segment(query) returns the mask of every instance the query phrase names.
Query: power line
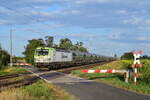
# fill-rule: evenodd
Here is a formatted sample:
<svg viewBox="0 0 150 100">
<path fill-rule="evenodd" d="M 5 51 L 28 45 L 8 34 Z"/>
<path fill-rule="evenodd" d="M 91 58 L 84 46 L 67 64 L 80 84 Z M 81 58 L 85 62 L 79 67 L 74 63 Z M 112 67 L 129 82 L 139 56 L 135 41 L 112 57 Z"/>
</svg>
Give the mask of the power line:
<svg viewBox="0 0 150 100">
<path fill-rule="evenodd" d="M 16 13 L 20 14 L 21 12 L 15 9 L 13 9 L 7 6 L 4 5 L 7 5 L 3 3 L 5 2 L 1 2 L 0 5 L 0 6 L 12 11 Z M 22 12 L 23 15 L 33 20 L 35 20 L 35 18 L 34 18 L 23 13 Z M 36 19 L 36 21 L 37 21 L 37 20 Z"/>
<path fill-rule="evenodd" d="M 31 16 L 24 14 L 26 13 L 21 13 L 21 12 L 15 9 L 9 8 L 11 7 L 5 6 L 7 5 L 3 3 L 6 1 L 2 1 L 4 2 L 1 2 L 0 6 L 1 6 L 14 12 L 18 14 L 20 14 L 20 13 L 24 16 L 29 18 L 29 19 L 37 21 L 35 22 L 40 22 L 40 21 L 36 19 Z M 32 29 L 30 29 L 26 31 L 30 31 L 38 33 L 43 34 L 43 32 L 36 31 Z M 43 23 L 41 24 L 45 24 L 47 26 L 49 24 Z M 37 12 L 39 13 L 38 10 Z M 30 7 L 32 7 L 31 5 Z"/>
<path fill-rule="evenodd" d="M 21 13 L 21 12 L 15 9 L 9 8 L 11 7 L 6 6 L 6 4 L 4 4 L 4 2 L 7 3 L 4 1 L 0 3 L 0 6 L 12 11 L 16 13 L 16 14 L 20 14 L 20 13 L 24 16 L 30 19 L 31 20 L 35 20 L 36 22 L 40 22 L 40 20 L 34 18 L 34 17 L 24 14 L 26 13 Z M 49 26 L 49 24 L 45 23 L 41 23 L 44 24 L 47 26 Z M 39 32 L 38 30 L 38 33 L 42 33 L 43 35 L 43 32 Z M 52 28 L 58 27 L 56 26 Z M 39 13 L 41 12 L 36 11 Z M 33 31 L 33 30 L 29 29 L 32 31 Z M 30 7 L 32 8 L 31 5 Z M 35 31 L 36 30 L 34 30 L 34 31 Z"/>
<path fill-rule="evenodd" d="M 5 2 L 1 2 L 0 5 L 0 6 L 12 11 L 15 12 L 15 13 L 20 15 L 20 13 L 24 16 L 30 19 L 31 20 L 33 20 L 37 22 L 42 22 L 38 19 L 36 19 L 33 17 L 21 12 L 15 9 L 9 8 L 11 7 L 5 6 L 7 5 L 3 3 Z M 43 23 L 42 24 L 48 25 L 50 24 Z M 36 11 L 39 13 L 41 12 Z"/>
<path fill-rule="evenodd" d="M 21 12 L 15 9 L 13 9 L 5 5 L 4 2 L 1 2 L 0 6 L 12 11 L 16 13 L 16 14 L 20 14 L 20 13 L 24 16 L 30 19 L 31 20 L 33 20 L 37 22 L 40 22 L 40 20 L 34 18 L 34 17 L 24 14 L 26 13 L 21 13 Z M 36 30 L 30 29 L 27 31 L 32 31 L 33 33 L 33 31 L 37 33 L 43 34 L 45 32 L 34 31 Z M 49 24 L 45 23 L 41 23 L 44 24 L 47 26 L 49 26 Z M 58 27 L 56 26 L 52 28 Z M 39 13 L 41 12 L 36 11 Z"/>
</svg>

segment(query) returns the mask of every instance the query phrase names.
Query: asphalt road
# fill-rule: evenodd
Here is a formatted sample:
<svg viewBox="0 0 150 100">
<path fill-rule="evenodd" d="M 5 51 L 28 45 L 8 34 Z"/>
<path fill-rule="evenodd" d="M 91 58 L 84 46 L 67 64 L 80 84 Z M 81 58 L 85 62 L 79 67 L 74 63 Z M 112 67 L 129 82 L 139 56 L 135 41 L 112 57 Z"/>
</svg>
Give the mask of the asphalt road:
<svg viewBox="0 0 150 100">
<path fill-rule="evenodd" d="M 41 77 L 60 87 L 64 89 L 66 91 L 73 95 L 82 100 L 150 100 L 150 96 L 140 94 L 123 90 L 123 89 L 113 87 L 102 83 L 98 83 L 93 81 L 84 79 L 77 77 L 76 77 L 66 74 L 54 71 L 40 71 L 35 68 L 27 68 L 31 71 L 37 74 L 42 73 L 47 73 L 39 76 Z"/>
<path fill-rule="evenodd" d="M 150 100 L 150 96 L 147 96 L 131 92 L 125 91 L 121 89 L 112 87 L 113 86 L 109 86 L 101 83 L 93 82 L 79 82 L 81 83 L 69 84 L 58 83 L 55 85 L 57 85 L 64 89 L 68 92 L 74 95 L 82 100 Z"/>
</svg>

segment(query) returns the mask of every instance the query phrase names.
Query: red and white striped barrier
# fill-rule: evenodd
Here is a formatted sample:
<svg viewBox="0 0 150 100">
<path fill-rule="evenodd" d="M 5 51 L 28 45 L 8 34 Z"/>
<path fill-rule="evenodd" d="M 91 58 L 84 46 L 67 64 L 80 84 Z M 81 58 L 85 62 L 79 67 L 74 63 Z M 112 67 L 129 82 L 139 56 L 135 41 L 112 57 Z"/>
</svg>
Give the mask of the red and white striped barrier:
<svg viewBox="0 0 150 100">
<path fill-rule="evenodd" d="M 125 73 L 125 82 L 127 82 L 128 84 L 129 72 L 128 70 L 91 70 L 83 69 L 85 70 L 81 70 L 81 72 L 86 73 Z"/>
<path fill-rule="evenodd" d="M 82 70 L 82 72 L 87 73 L 115 73 L 117 71 L 115 70 L 88 70 L 84 69 L 86 70 Z"/>
<path fill-rule="evenodd" d="M 31 66 L 33 64 L 23 63 L 16 63 L 12 65 L 23 66 Z"/>
</svg>

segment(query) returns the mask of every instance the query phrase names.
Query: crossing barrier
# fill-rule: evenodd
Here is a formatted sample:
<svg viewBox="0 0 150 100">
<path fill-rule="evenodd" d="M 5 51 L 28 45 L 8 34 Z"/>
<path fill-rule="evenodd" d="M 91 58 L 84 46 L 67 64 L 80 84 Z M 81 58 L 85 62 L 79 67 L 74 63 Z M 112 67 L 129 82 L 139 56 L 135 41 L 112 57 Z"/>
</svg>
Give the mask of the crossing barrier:
<svg viewBox="0 0 150 100">
<path fill-rule="evenodd" d="M 13 65 L 20 66 L 31 66 L 33 64 L 23 63 L 13 63 Z"/>
<path fill-rule="evenodd" d="M 129 78 L 129 70 L 91 70 L 83 69 L 85 70 L 81 70 L 81 72 L 86 73 L 124 73 L 125 75 L 124 74 L 125 78 L 125 82 L 129 83 L 128 82 Z"/>
<path fill-rule="evenodd" d="M 139 76 L 137 70 L 138 72 L 137 68 L 137 63 L 138 65 L 138 67 L 141 68 L 142 68 L 142 63 L 141 65 L 140 58 L 142 53 L 141 49 L 138 53 L 137 55 L 136 53 L 133 49 L 132 53 L 134 57 L 134 61 L 132 65 L 134 76 L 133 74 L 134 79 L 134 83 L 136 86 L 137 80 L 137 79 Z M 85 70 L 81 70 L 81 72 L 86 73 L 124 73 L 125 75 L 125 82 L 128 82 L 130 76 L 130 72 L 132 71 L 128 70 L 117 70 L 113 69 L 109 70 L 91 70 L 83 69 Z"/>
</svg>

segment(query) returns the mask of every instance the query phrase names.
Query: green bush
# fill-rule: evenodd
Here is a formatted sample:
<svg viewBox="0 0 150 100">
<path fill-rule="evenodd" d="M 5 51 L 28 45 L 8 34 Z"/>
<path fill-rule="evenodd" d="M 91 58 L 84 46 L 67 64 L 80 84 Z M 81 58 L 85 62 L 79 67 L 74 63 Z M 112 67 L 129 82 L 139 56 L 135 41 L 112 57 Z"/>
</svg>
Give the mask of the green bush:
<svg viewBox="0 0 150 100">
<path fill-rule="evenodd" d="M 37 83 L 30 85 L 24 88 L 24 90 L 30 94 L 31 95 L 35 97 L 39 98 L 39 100 L 51 100 L 52 98 L 52 93 L 51 95 L 52 91 L 52 90 L 48 88 L 48 86 L 44 83 L 42 82 L 44 81 L 38 81 Z"/>
<path fill-rule="evenodd" d="M 138 79 L 140 83 L 150 84 L 150 61 L 148 60 L 142 60 L 141 62 L 143 66 L 142 68 L 138 68 L 138 72 L 140 75 L 139 79 Z M 121 61 L 123 65 L 124 66 L 128 69 L 132 70 L 131 64 L 132 66 L 133 61 L 129 60 L 121 60 Z"/>
<path fill-rule="evenodd" d="M 10 56 L 8 52 L 4 50 L 3 51 L 0 47 L 0 69 L 4 66 L 6 66 L 10 61 Z"/>
<path fill-rule="evenodd" d="M 145 61 L 141 64 L 143 64 L 143 67 L 141 68 L 139 68 L 139 72 L 141 75 L 139 80 L 141 81 L 139 82 L 143 82 L 149 84 L 150 84 L 150 62 Z"/>
<path fill-rule="evenodd" d="M 150 61 L 148 60 L 142 60 L 141 62 L 143 66 L 142 68 L 138 68 L 138 73 L 140 74 L 139 81 L 141 83 L 143 83 L 150 84 Z M 134 61 L 128 60 L 129 61 L 125 60 L 120 61 L 122 62 L 123 66 L 125 66 L 127 69 L 131 69 L 132 70 L 131 66 L 133 62 Z"/>
</svg>

